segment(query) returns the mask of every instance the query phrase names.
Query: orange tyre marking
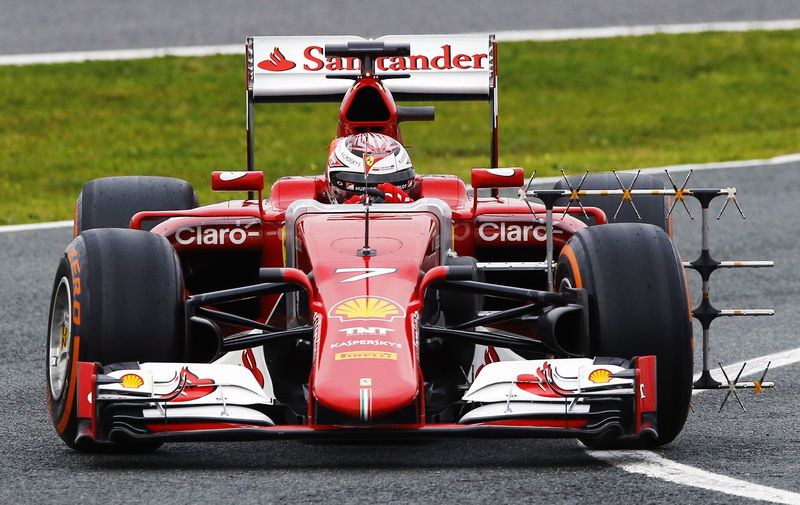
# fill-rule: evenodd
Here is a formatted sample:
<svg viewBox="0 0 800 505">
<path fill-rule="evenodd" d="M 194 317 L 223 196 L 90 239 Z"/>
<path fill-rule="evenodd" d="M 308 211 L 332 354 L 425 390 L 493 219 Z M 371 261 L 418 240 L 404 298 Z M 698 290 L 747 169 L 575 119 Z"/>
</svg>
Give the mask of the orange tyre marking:
<svg viewBox="0 0 800 505">
<path fill-rule="evenodd" d="M 71 366 L 70 381 L 67 393 L 66 404 L 61 418 L 56 425 L 56 430 L 60 433 L 64 432 L 69 422 L 70 416 L 74 401 L 77 372 L 77 367 L 80 337 L 75 334 L 73 341 L 73 358 Z"/>
<path fill-rule="evenodd" d="M 574 252 L 569 245 L 564 245 L 561 252 L 561 256 L 565 256 L 570 266 L 575 284 L 572 288 L 582 288 L 582 281 L 576 258 Z"/>
</svg>

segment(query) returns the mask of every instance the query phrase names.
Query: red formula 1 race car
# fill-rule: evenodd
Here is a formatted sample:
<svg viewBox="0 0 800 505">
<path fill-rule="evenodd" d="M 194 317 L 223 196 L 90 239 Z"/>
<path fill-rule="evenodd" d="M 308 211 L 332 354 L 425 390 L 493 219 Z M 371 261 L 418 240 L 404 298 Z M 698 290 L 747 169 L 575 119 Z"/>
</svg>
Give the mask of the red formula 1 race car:
<svg viewBox="0 0 800 505">
<path fill-rule="evenodd" d="M 248 191 L 248 198 L 200 207 L 188 182 L 158 177 L 111 177 L 87 182 L 76 204 L 75 235 L 58 266 L 51 303 L 48 340 L 47 386 L 52 423 L 67 445 L 84 451 L 106 446 L 153 448 L 165 441 L 286 438 L 362 439 L 372 437 L 576 437 L 593 446 L 656 445 L 673 441 L 684 425 L 691 397 L 693 360 L 691 315 L 683 266 L 670 238 L 669 198 L 658 180 L 641 177 L 636 186 L 659 195 L 636 203 L 643 222 L 609 223 L 603 205 L 567 206 L 572 196 L 569 178 L 550 190 L 535 191 L 539 201 L 501 197 L 498 188 L 524 188 L 521 168 L 497 168 L 496 47 L 492 36 L 390 36 L 371 41 L 355 37 L 254 37 L 247 44 L 248 172 L 214 172 L 211 185 L 218 191 Z M 263 173 L 253 170 L 253 109 L 256 102 L 341 101 L 337 139 L 332 143 L 326 175 L 280 178 L 263 199 Z M 433 107 L 398 107 L 398 100 L 487 100 L 491 108 L 491 167 L 472 170 L 471 191 L 461 179 L 447 175 L 416 175 L 402 148 L 401 121 L 433 119 Z M 581 195 L 617 186 L 611 176 L 598 175 L 585 179 Z"/>
</svg>

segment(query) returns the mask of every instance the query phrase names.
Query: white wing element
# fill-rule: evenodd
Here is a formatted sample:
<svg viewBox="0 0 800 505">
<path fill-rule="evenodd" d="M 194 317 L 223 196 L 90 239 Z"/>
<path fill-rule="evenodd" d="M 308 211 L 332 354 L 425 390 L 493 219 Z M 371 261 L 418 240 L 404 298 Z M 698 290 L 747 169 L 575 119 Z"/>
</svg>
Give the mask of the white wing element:
<svg viewBox="0 0 800 505">
<path fill-rule="evenodd" d="M 266 362 L 263 345 L 242 351 L 234 351 L 226 353 L 215 361 L 214 364 L 237 365 L 248 369 L 260 384 L 263 384 L 263 391 L 273 404 L 276 400 L 271 377 Z M 262 330 L 251 330 L 245 333 L 253 334 L 260 333 Z"/>
<path fill-rule="evenodd" d="M 467 424 L 477 422 L 484 422 L 488 420 L 501 420 L 507 418 L 518 418 L 542 416 L 557 416 L 566 417 L 570 415 L 584 415 L 589 413 L 589 406 L 584 404 L 576 404 L 570 408 L 563 403 L 558 404 L 550 403 L 539 403 L 517 402 L 513 401 L 509 403 L 504 402 L 485 405 L 472 410 L 463 416 L 458 422 L 462 424 Z"/>
<path fill-rule="evenodd" d="M 155 419 L 204 419 L 252 422 L 269 425 L 275 424 L 270 418 L 258 410 L 258 406 L 266 406 L 274 404 L 274 399 L 267 395 L 250 370 L 242 366 L 222 364 L 172 363 L 141 363 L 138 369 L 116 370 L 98 379 L 97 392 L 97 401 L 121 401 L 142 403 L 144 417 Z"/>
<path fill-rule="evenodd" d="M 459 422 L 466 423 L 515 417 L 556 415 L 565 416 L 585 414 L 589 412 L 589 406 L 582 402 L 582 398 L 594 396 L 632 396 L 634 392 L 634 378 L 631 370 L 610 364 L 595 364 L 591 358 L 503 361 L 492 363 L 483 367 L 463 398 L 466 402 L 486 404 L 469 411 Z M 616 373 L 627 377 L 613 377 Z"/>
<path fill-rule="evenodd" d="M 387 80 L 385 84 L 392 93 L 463 96 L 488 100 L 494 79 L 493 35 L 479 35 L 444 34 L 440 35 L 390 35 L 373 39 L 382 43 L 410 43 L 410 57 L 395 56 L 378 58 L 376 68 L 378 74 L 410 74 L 411 78 Z M 324 56 L 325 44 L 343 44 L 349 42 L 373 40 L 355 36 L 287 36 L 283 37 L 252 37 L 252 59 L 251 80 L 254 97 L 324 96 L 344 93 L 352 83 L 346 80 L 326 79 L 327 74 L 358 74 L 358 62 L 352 59 Z"/>
</svg>

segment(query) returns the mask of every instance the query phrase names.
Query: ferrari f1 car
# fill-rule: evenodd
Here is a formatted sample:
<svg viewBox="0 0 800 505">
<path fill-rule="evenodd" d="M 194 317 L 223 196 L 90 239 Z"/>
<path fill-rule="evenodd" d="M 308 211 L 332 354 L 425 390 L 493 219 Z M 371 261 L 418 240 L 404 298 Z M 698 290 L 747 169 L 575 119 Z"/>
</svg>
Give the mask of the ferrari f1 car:
<svg viewBox="0 0 800 505">
<path fill-rule="evenodd" d="M 540 201 L 501 197 L 499 188 L 523 188 L 525 179 L 521 168 L 498 168 L 496 46 L 492 36 L 392 36 L 369 41 L 355 37 L 254 37 L 246 42 L 248 171 L 212 173 L 212 188 L 221 191 L 248 191 L 248 198 L 200 207 L 189 183 L 161 177 L 110 177 L 87 182 L 76 202 L 75 236 L 58 264 L 50 310 L 46 380 L 50 413 L 57 432 L 68 446 L 87 451 L 102 447 L 153 448 L 166 441 L 291 438 L 332 439 L 451 437 L 576 437 L 594 446 L 655 445 L 671 442 L 683 428 L 691 397 L 693 360 L 691 314 L 682 264 L 671 239 L 670 201 L 659 180 L 641 176 L 636 185 L 657 195 L 637 202 L 641 222 L 623 209 L 609 225 L 610 204 L 583 198 L 584 209 L 571 205 L 570 178 L 538 194 Z M 396 105 L 400 101 L 487 100 L 491 111 L 490 168 L 472 170 L 471 186 L 451 175 L 418 175 L 414 182 L 419 197 L 411 203 L 381 203 L 369 190 L 369 174 L 363 174 L 366 199 L 356 204 L 332 203 L 326 196 L 325 176 L 282 177 L 263 198 L 264 173 L 254 170 L 253 125 L 256 102 L 341 101 L 337 137 L 372 131 L 401 140 L 400 122 L 433 119 L 433 107 Z M 584 189 L 607 190 L 617 186 L 610 174 L 587 177 Z"/>
</svg>

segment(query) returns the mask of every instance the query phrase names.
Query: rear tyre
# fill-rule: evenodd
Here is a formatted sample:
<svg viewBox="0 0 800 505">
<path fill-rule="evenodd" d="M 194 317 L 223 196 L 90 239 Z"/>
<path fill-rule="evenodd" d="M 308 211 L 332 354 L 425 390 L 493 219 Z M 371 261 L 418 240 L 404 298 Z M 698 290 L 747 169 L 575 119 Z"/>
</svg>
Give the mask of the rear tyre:
<svg viewBox="0 0 800 505">
<path fill-rule="evenodd" d="M 636 443 L 640 446 L 664 445 L 679 435 L 687 417 L 691 395 L 693 362 L 691 317 L 683 268 L 678 254 L 666 233 L 657 226 L 628 223 L 590 227 L 576 233 L 562 250 L 558 261 L 556 278 L 558 282 L 586 289 L 589 302 L 589 336 L 592 355 L 630 359 L 636 356 L 655 355 L 657 371 L 657 440 L 641 440 Z M 586 445 L 620 447 L 619 441 L 585 440 Z"/>
<path fill-rule="evenodd" d="M 198 201 L 194 190 L 188 182 L 173 178 L 150 176 L 119 176 L 95 179 L 86 183 L 76 201 L 75 221 L 76 233 L 97 228 L 128 228 L 131 219 L 137 212 L 156 210 L 183 210 L 198 207 Z M 153 220 L 143 222 L 142 230 L 151 230 L 159 221 Z"/>
<path fill-rule="evenodd" d="M 641 218 L 637 215 L 630 203 L 623 204 L 615 220 L 613 217 L 618 208 L 620 199 L 615 197 L 591 196 L 583 196 L 579 199 L 584 206 L 598 207 L 605 212 L 609 223 L 637 223 L 650 224 L 660 227 L 671 236 L 671 217 L 669 211 L 671 200 L 669 196 L 636 196 L 632 198 Z M 603 190 L 614 189 L 620 189 L 619 183 L 611 172 L 600 174 L 588 174 L 581 189 Z M 640 174 L 633 189 L 664 189 L 664 183 L 659 179 L 650 175 Z M 630 187 L 636 174 L 624 173 L 617 173 L 618 177 L 626 188 Z M 568 189 L 568 184 L 562 179 L 558 179 L 553 189 Z M 582 176 L 573 176 L 568 179 L 573 188 L 577 188 Z M 562 197 L 556 201 L 555 206 L 567 206 L 570 197 Z M 572 215 L 582 220 L 587 221 L 581 214 Z"/>
<path fill-rule="evenodd" d="M 97 444 L 84 442 L 76 443 L 78 433 L 76 379 L 78 361 L 99 363 L 103 365 L 125 362 L 180 361 L 184 354 L 183 289 L 182 273 L 173 248 L 165 238 L 156 234 L 135 230 L 101 229 L 84 232 L 72 241 L 58 265 L 50 307 L 46 382 L 50 415 L 57 432 L 67 445 L 78 450 L 95 451 L 103 448 Z M 156 449 L 159 444 L 140 444 L 114 444 L 128 450 Z"/>
</svg>

